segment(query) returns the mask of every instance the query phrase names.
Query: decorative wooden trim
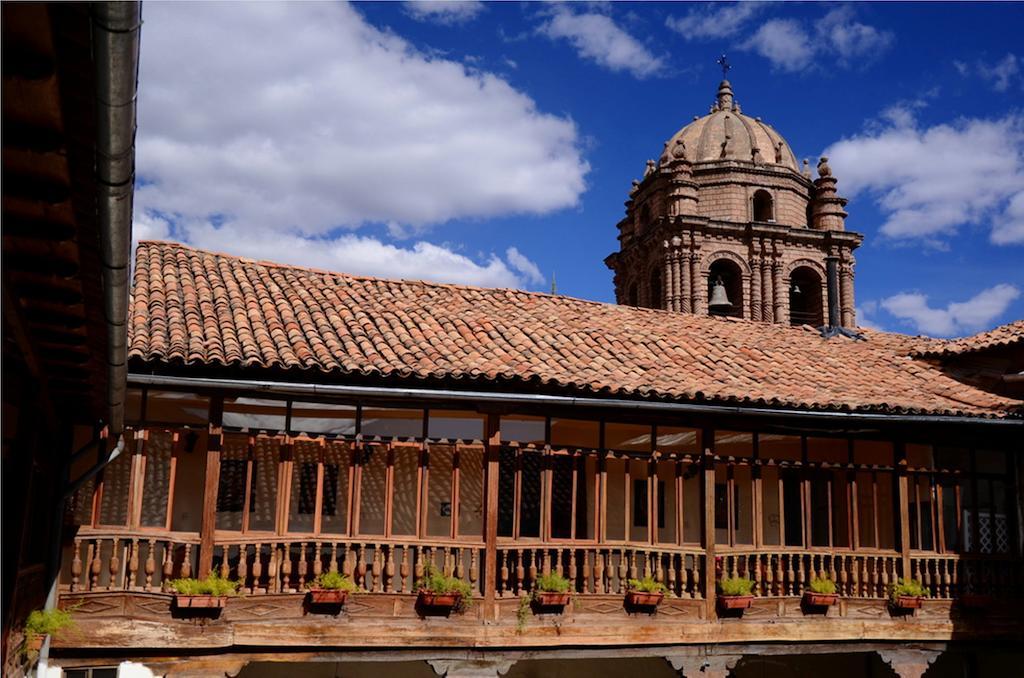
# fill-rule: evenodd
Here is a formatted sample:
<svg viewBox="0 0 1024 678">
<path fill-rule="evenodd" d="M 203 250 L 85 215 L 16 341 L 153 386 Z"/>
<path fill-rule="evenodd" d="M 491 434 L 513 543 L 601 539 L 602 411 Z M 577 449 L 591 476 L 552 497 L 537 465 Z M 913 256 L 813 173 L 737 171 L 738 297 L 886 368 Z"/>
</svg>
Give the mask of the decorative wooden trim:
<svg viewBox="0 0 1024 678">
<path fill-rule="evenodd" d="M 207 447 L 207 462 L 204 482 L 203 505 L 200 532 L 199 562 L 197 576 L 202 577 L 209 573 L 212 569 L 214 542 L 214 535 L 216 527 L 216 504 L 220 474 L 220 458 L 223 440 L 223 397 L 211 397 L 210 402 Z"/>
<path fill-rule="evenodd" d="M 897 505 L 896 510 L 898 514 L 900 533 L 900 540 L 899 547 L 901 555 L 902 573 L 904 577 L 909 577 L 911 570 L 910 550 L 909 499 L 905 444 L 900 440 L 894 444 L 894 452 L 897 469 L 896 475 L 897 487 Z M 875 510 L 877 514 L 877 493 L 876 491 Z M 876 549 L 878 547 L 876 531 Z"/>
</svg>

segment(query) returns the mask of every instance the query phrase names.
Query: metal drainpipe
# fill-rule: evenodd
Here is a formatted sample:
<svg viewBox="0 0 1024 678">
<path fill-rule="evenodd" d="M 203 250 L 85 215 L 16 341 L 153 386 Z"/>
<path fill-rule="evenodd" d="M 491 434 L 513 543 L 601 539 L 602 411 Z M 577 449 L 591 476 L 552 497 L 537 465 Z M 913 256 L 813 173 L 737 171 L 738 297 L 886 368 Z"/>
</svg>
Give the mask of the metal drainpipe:
<svg viewBox="0 0 1024 678">
<path fill-rule="evenodd" d="M 127 319 L 134 179 L 134 155 L 141 13 L 141 2 L 98 2 L 91 6 L 92 38 L 96 84 L 96 155 L 95 164 L 105 320 L 107 327 L 107 418 L 110 435 L 115 436 L 122 432 L 124 420 L 124 403 L 127 385 Z M 54 511 L 49 575 L 51 582 L 44 610 L 56 608 L 60 565 L 62 523 L 69 469 L 65 461 L 60 474 L 61 495 Z M 47 636 L 40 651 L 37 667 L 37 676 L 46 676 L 51 639 Z M 88 472 L 94 474 L 117 457 L 125 447 L 122 436 L 106 462 L 99 463 Z"/>
<path fill-rule="evenodd" d="M 93 41 L 96 73 L 97 129 L 96 181 L 100 195 L 98 202 L 103 280 L 107 329 L 108 409 L 107 419 L 111 436 L 119 434 L 123 427 L 127 369 L 127 320 L 134 179 L 134 151 L 136 127 L 136 97 L 138 78 L 141 8 L 140 2 L 102 2 L 92 5 Z"/>
</svg>

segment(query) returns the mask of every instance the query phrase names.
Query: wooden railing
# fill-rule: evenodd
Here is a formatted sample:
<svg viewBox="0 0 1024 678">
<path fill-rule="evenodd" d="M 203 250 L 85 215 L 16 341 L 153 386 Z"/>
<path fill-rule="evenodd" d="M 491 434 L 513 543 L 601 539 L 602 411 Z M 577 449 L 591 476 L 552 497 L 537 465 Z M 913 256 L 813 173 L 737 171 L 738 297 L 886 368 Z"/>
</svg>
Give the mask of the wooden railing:
<svg viewBox="0 0 1024 678">
<path fill-rule="evenodd" d="M 170 579 L 193 576 L 197 565 L 199 539 L 197 535 L 167 533 L 140 535 L 129 535 L 118 532 L 89 531 L 81 533 L 74 538 L 69 568 L 65 582 L 71 592 L 106 590 L 167 591 Z"/>
<path fill-rule="evenodd" d="M 754 594 L 763 597 L 801 596 L 813 578 L 829 578 L 836 583 L 838 592 L 845 596 L 871 598 L 885 598 L 889 586 L 899 575 L 900 555 L 894 554 L 820 553 L 789 549 L 774 549 L 754 551 L 732 552 L 720 556 L 716 563 L 717 578 L 744 576 L 754 581 Z"/>
<path fill-rule="evenodd" d="M 940 555 L 915 553 L 911 555 L 909 577 L 919 580 L 933 598 L 954 598 L 969 594 L 1017 597 L 1024 591 L 1024 565 L 1020 560 L 1007 557 L 967 554 Z"/>
<path fill-rule="evenodd" d="M 414 593 L 416 582 L 423 577 L 428 565 L 447 575 L 469 582 L 475 595 L 483 595 L 481 571 L 484 547 L 482 543 L 427 542 L 410 540 L 339 539 L 325 540 L 321 537 L 298 540 L 290 539 L 264 540 L 242 539 L 218 540 L 214 548 L 214 566 L 223 576 L 239 580 L 244 591 L 251 594 L 301 592 L 321 573 L 331 571 L 347 574 L 363 591 L 383 593 Z"/>
<path fill-rule="evenodd" d="M 497 595 L 501 597 L 518 595 L 532 590 L 539 576 L 554 571 L 570 580 L 571 590 L 579 594 L 624 594 L 629 579 L 638 579 L 649 576 L 662 583 L 677 597 L 701 599 L 705 596 L 701 578 L 705 556 L 700 549 L 622 545 L 567 546 L 541 545 L 537 546 L 499 545 L 497 552 Z"/>
</svg>

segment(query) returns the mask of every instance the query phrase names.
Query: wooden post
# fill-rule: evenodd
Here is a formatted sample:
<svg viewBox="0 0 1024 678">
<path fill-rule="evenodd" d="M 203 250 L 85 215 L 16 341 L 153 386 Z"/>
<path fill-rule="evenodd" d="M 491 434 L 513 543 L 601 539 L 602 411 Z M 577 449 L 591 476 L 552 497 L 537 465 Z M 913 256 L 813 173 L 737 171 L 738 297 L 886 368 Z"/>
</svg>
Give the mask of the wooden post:
<svg viewBox="0 0 1024 678">
<path fill-rule="evenodd" d="M 706 619 L 714 619 L 716 600 L 716 587 L 717 583 L 715 557 L 715 473 L 713 456 L 714 452 L 714 430 L 710 428 L 704 428 L 701 433 L 703 452 L 702 456 L 703 468 L 702 500 L 704 511 L 704 518 L 702 534 L 705 557 L 705 567 L 702 576 L 705 587 Z"/>
<path fill-rule="evenodd" d="M 902 564 L 902 577 L 910 577 L 910 536 L 909 513 L 909 493 L 905 444 L 900 440 L 894 444 L 896 471 L 900 537 L 900 548 Z"/>
<path fill-rule="evenodd" d="M 484 521 L 485 559 L 486 566 L 484 576 L 484 619 L 496 619 L 495 595 L 497 583 L 497 557 L 496 552 L 498 525 L 499 462 L 501 442 L 499 414 L 487 414 L 485 465 L 485 517 Z"/>
<path fill-rule="evenodd" d="M 209 574 L 212 568 L 216 514 L 216 505 L 220 472 L 220 461 L 223 439 L 222 421 L 223 417 L 223 399 L 219 397 L 211 398 L 207 447 L 207 462 L 206 466 L 200 536 L 199 565 L 196 576 L 202 578 Z"/>
</svg>

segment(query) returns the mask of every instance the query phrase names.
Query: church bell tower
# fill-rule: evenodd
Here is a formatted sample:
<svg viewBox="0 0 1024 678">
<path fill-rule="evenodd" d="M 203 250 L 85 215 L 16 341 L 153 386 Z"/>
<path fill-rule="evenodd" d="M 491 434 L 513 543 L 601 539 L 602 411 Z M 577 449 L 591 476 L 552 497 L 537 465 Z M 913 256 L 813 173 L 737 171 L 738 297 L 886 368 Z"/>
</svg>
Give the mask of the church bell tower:
<svg viewBox="0 0 1024 678">
<path fill-rule="evenodd" d="M 696 117 L 668 140 L 658 161 L 648 159 L 642 180 L 634 181 L 626 204 L 626 217 L 618 223 L 620 249 L 605 259 L 614 276 L 617 303 L 688 313 L 730 316 L 765 322 L 822 326 L 829 320 L 829 270 L 833 281 L 833 309 L 838 311 L 831 324 L 854 328 L 854 252 L 864 237 L 844 229 L 846 199 L 839 197 L 827 158 L 819 159 L 814 180 L 807 159 L 801 167 L 785 139 L 764 120 L 742 113 L 729 80 L 722 80 L 708 115 Z"/>
</svg>

